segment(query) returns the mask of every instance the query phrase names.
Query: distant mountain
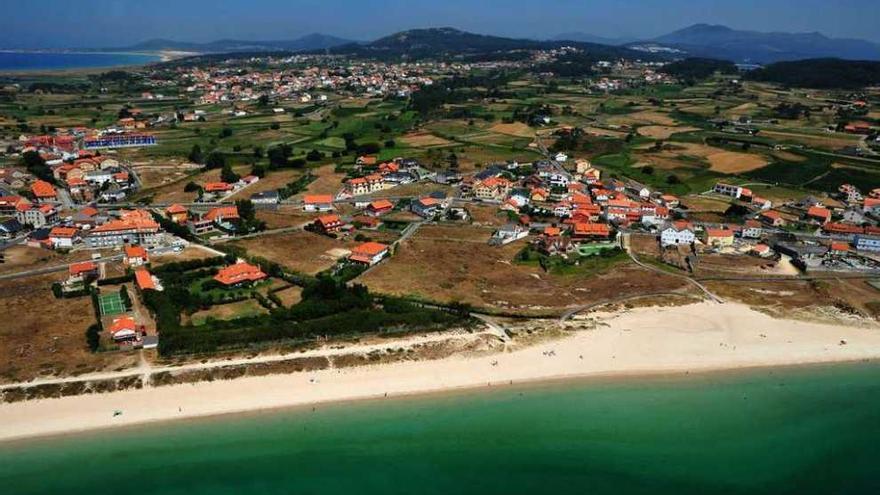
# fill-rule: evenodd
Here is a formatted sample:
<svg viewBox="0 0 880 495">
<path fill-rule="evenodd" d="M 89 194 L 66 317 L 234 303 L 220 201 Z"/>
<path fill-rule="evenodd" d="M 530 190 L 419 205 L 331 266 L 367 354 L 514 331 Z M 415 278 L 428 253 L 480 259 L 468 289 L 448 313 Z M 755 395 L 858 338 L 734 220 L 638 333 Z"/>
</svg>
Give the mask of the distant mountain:
<svg viewBox="0 0 880 495">
<path fill-rule="evenodd" d="M 164 39 L 154 39 L 123 48 L 116 48 L 112 50 L 133 51 L 183 51 L 201 53 L 257 52 L 264 51 L 304 51 L 321 50 L 341 45 L 355 43 L 352 41 L 328 35 L 315 33 L 297 39 L 289 40 L 265 41 L 221 40 L 205 43 L 184 42 Z"/>
<path fill-rule="evenodd" d="M 572 45 L 583 49 L 595 57 L 612 59 L 623 58 L 646 58 L 646 54 L 625 48 L 601 44 L 572 41 L 516 39 L 471 33 L 451 28 L 438 28 L 414 29 L 393 34 L 365 44 L 351 44 L 334 47 L 329 51 L 333 53 L 385 59 L 396 58 L 421 59 L 436 58 L 463 58 L 473 60 L 512 59 L 526 56 L 525 50 L 549 49 Z"/>
<path fill-rule="evenodd" d="M 799 33 L 763 32 L 736 30 L 720 25 L 698 24 L 643 42 L 632 43 L 627 46 L 640 47 L 647 45 L 658 45 L 682 51 L 689 56 L 731 60 L 735 62 L 769 63 L 784 61 L 819 58 L 838 58 L 854 60 L 880 60 L 880 45 L 867 41 L 855 39 L 830 38 L 819 33 Z"/>
<path fill-rule="evenodd" d="M 569 32 L 556 35 L 550 40 L 561 41 L 572 41 L 592 43 L 607 45 L 618 46 L 637 41 L 637 39 L 632 37 L 615 37 L 615 38 L 599 36 L 583 32 Z"/>
</svg>

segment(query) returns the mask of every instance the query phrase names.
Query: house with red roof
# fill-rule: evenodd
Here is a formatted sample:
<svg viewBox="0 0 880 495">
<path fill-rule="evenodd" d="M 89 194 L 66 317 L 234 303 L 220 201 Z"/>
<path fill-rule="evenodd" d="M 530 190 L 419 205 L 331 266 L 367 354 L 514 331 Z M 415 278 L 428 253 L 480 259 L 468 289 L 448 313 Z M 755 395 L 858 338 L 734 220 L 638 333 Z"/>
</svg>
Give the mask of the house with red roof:
<svg viewBox="0 0 880 495">
<path fill-rule="evenodd" d="M 343 223 L 338 215 L 334 214 L 321 215 L 314 221 L 313 225 L 316 231 L 324 234 L 328 234 L 337 232 L 343 227 Z"/>
<path fill-rule="evenodd" d="M 135 283 L 138 289 L 142 291 L 149 290 L 157 290 L 157 286 L 152 276 L 149 271 L 145 268 L 141 267 L 136 270 L 134 274 L 135 276 Z"/>
<path fill-rule="evenodd" d="M 832 215 L 831 211 L 826 208 L 819 206 L 811 206 L 807 211 L 805 218 L 810 221 L 818 222 L 824 224 L 831 220 Z"/>
<path fill-rule="evenodd" d="M 225 182 L 212 182 L 204 185 L 203 190 L 208 193 L 218 193 L 227 192 L 233 190 L 233 186 Z"/>
<path fill-rule="evenodd" d="M 387 245 L 376 242 L 366 242 L 353 248 L 349 257 L 350 261 L 363 264 L 370 266 L 377 264 L 389 253 L 389 246 Z"/>
<path fill-rule="evenodd" d="M 49 239 L 54 249 L 71 249 L 79 239 L 79 232 L 77 228 L 71 227 L 53 227 L 49 233 Z"/>
<path fill-rule="evenodd" d="M 344 192 L 351 196 L 360 196 L 383 190 L 385 187 L 384 177 L 379 174 L 371 174 L 364 177 L 354 178 L 347 181 L 344 186 Z"/>
<path fill-rule="evenodd" d="M 377 217 L 392 211 L 395 205 L 390 201 L 386 199 L 381 199 L 370 203 L 365 210 L 365 214 L 370 216 Z"/>
<path fill-rule="evenodd" d="M 705 240 L 706 245 L 718 247 L 723 247 L 732 246 L 734 242 L 734 231 L 729 228 L 706 228 L 704 232 Z"/>
<path fill-rule="evenodd" d="M 114 342 L 126 342 L 138 340 L 138 327 L 134 319 L 130 316 L 122 316 L 118 318 L 114 318 L 108 330 Z"/>
<path fill-rule="evenodd" d="M 412 212 L 424 218 L 433 218 L 442 208 L 442 202 L 436 198 L 428 197 L 422 197 L 412 202 L 410 208 Z"/>
<path fill-rule="evenodd" d="M 89 278 L 97 278 L 99 275 L 99 266 L 95 263 L 91 261 L 87 261 L 83 262 L 80 262 L 69 265 L 69 277 L 74 278 L 86 279 Z"/>
<path fill-rule="evenodd" d="M 320 212 L 333 210 L 333 199 L 332 195 L 305 195 L 303 201 L 303 210 L 309 212 Z"/>
<path fill-rule="evenodd" d="M 573 240 L 582 240 L 607 239 L 611 236 L 611 228 L 609 225 L 602 223 L 584 223 L 580 222 L 574 224 L 572 229 L 571 236 Z"/>
<path fill-rule="evenodd" d="M 149 263 L 149 257 L 145 248 L 138 245 L 124 245 L 124 264 L 130 267 L 138 267 Z"/>
<path fill-rule="evenodd" d="M 761 212 L 759 217 L 761 221 L 765 224 L 775 227 L 785 226 L 786 222 L 779 212 L 772 210 Z"/>
<path fill-rule="evenodd" d="M 36 180 L 31 186 L 31 191 L 36 199 L 39 201 L 54 201 L 58 197 L 54 186 L 48 182 L 41 180 Z"/>
<path fill-rule="evenodd" d="M 48 204 L 44 204 L 37 206 L 30 203 L 21 202 L 17 204 L 15 216 L 19 223 L 25 225 L 29 225 L 35 228 L 40 228 L 57 221 L 58 217 L 57 211 L 54 206 Z"/>
<path fill-rule="evenodd" d="M 240 262 L 220 269 L 213 279 L 223 285 L 229 287 L 256 282 L 267 278 L 267 275 L 258 267 L 245 262 Z"/>
<path fill-rule="evenodd" d="M 26 198 L 19 196 L 0 196 L 0 215 L 14 215 L 17 210 L 17 206 L 20 204 L 26 204 L 30 203 Z"/>
<path fill-rule="evenodd" d="M 171 221 L 178 224 L 183 224 L 187 222 L 188 216 L 188 212 L 186 208 L 179 204 L 174 204 L 165 209 L 165 216 Z"/>
<path fill-rule="evenodd" d="M 356 160 L 356 165 L 361 166 L 372 166 L 376 165 L 377 161 L 377 157 L 373 155 L 365 155 L 359 156 Z"/>
</svg>

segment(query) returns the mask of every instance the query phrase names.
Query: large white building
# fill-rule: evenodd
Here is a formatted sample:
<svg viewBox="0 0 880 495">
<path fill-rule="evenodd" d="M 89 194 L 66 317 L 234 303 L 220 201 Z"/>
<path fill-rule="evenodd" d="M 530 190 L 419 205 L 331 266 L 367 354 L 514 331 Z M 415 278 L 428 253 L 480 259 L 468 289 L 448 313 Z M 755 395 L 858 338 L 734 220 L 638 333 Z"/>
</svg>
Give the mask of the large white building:
<svg viewBox="0 0 880 495">
<path fill-rule="evenodd" d="M 86 246 L 91 249 L 117 247 L 126 244 L 134 244 L 151 247 L 159 243 L 161 236 L 160 226 L 145 212 L 129 212 L 120 219 L 111 220 L 89 231 L 85 238 Z"/>
<path fill-rule="evenodd" d="M 673 226 L 670 226 L 663 230 L 660 237 L 662 246 L 672 246 L 686 244 L 692 244 L 696 241 L 696 236 L 693 230 L 686 228 L 679 229 Z"/>
</svg>

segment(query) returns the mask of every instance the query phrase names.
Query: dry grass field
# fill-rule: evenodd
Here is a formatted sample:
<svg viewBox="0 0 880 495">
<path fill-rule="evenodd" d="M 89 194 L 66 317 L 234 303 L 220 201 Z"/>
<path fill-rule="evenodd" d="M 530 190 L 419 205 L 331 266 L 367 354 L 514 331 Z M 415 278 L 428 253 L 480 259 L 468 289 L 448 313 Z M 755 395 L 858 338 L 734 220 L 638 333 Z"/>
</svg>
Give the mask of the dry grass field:
<svg viewBox="0 0 880 495">
<path fill-rule="evenodd" d="M 414 133 L 406 134 L 400 138 L 400 141 L 408 146 L 419 148 L 428 147 L 446 146 L 447 145 L 454 144 L 452 142 L 430 133 L 424 132 L 416 132 Z"/>
<path fill-rule="evenodd" d="M 295 286 L 294 286 L 275 292 L 275 293 L 280 299 L 285 307 L 289 307 L 301 301 L 302 288 Z"/>
<path fill-rule="evenodd" d="M 154 194 L 154 203 L 181 203 L 194 201 L 197 197 L 197 193 L 184 191 L 185 185 L 191 181 L 201 185 L 211 182 L 216 182 L 220 181 L 221 169 L 214 169 L 205 171 L 184 180 L 179 180 L 173 183 L 153 188 L 145 188 L 137 195 L 142 196 Z M 238 175 L 247 175 L 250 170 L 250 166 L 237 166 L 232 168 Z"/>
<path fill-rule="evenodd" d="M 736 174 L 758 169 L 766 166 L 769 162 L 764 156 L 755 154 L 725 151 L 711 154 L 706 157 L 711 165 L 711 170 L 728 174 Z"/>
<path fill-rule="evenodd" d="M 278 263 L 294 271 L 312 275 L 331 267 L 337 261 L 330 250 L 348 250 L 358 243 L 337 240 L 321 235 L 305 231 L 299 231 L 276 235 L 269 235 L 232 242 L 232 245 L 240 246 L 246 249 L 250 255 L 259 256 Z"/>
<path fill-rule="evenodd" d="M 66 299 L 56 299 L 51 290 L 52 283 L 64 277 L 55 273 L 28 278 L 24 280 L 0 281 L 0 315 L 17 315 L 13 318 L 5 318 L 0 328 L 0 381 L 7 382 L 23 381 L 38 377 L 67 376 L 99 371 L 107 371 L 131 367 L 136 363 L 137 355 L 129 353 L 91 353 L 86 346 L 85 331 L 95 320 L 91 298 L 85 297 Z"/>
<path fill-rule="evenodd" d="M 460 301 L 480 306 L 512 309 L 524 311 L 550 309 L 554 310 L 635 293 L 678 289 L 683 286 L 681 280 L 661 275 L 647 276 L 643 269 L 628 261 L 624 261 L 601 273 L 553 275 L 544 272 L 539 266 L 513 263 L 514 256 L 525 246 L 526 241 L 519 241 L 499 248 L 487 245 L 489 229 L 463 226 L 425 226 L 411 239 L 401 244 L 392 258 L 373 269 L 358 280 L 377 292 L 416 296 L 422 298 L 447 302 Z"/>
<path fill-rule="evenodd" d="M 285 186 L 303 175 L 303 171 L 291 169 L 285 169 L 270 172 L 265 177 L 260 179 L 257 183 L 249 186 L 240 193 L 234 196 L 233 199 L 237 199 L 248 198 L 253 195 L 262 192 L 276 190 Z"/>
<path fill-rule="evenodd" d="M 188 246 L 179 253 L 170 253 L 157 256 L 153 256 L 150 258 L 151 266 L 160 266 L 164 264 L 210 258 L 217 256 L 206 250 L 191 246 Z"/>
<path fill-rule="evenodd" d="M 666 126 L 673 127 L 677 125 L 676 121 L 665 113 L 660 112 L 653 110 L 645 110 L 624 115 L 610 117 L 606 122 L 618 125 L 633 125 L 642 124 Z"/>
<path fill-rule="evenodd" d="M 23 245 L 15 245 L 3 251 L 5 258 L 5 262 L 0 265 L 0 274 L 21 272 L 39 268 L 44 268 L 50 266 L 68 264 L 90 259 L 93 252 L 100 252 L 98 251 L 76 251 L 68 254 L 64 254 L 51 250 Z M 102 251 L 106 254 L 110 251 Z"/>
<path fill-rule="evenodd" d="M 519 122 L 504 124 L 496 124 L 490 127 L 489 130 L 496 133 L 501 134 L 530 138 L 535 136 L 535 130 L 530 127 L 526 124 Z"/>
<path fill-rule="evenodd" d="M 322 166 L 313 170 L 312 173 L 316 175 L 317 179 L 310 183 L 305 191 L 295 196 L 298 199 L 307 194 L 329 194 L 334 195 L 340 191 L 345 174 L 335 172 L 335 165 L 331 164 Z"/>
<path fill-rule="evenodd" d="M 655 125 L 651 125 L 637 128 L 637 134 L 655 139 L 660 139 L 664 140 L 667 139 L 674 134 L 684 132 L 689 132 L 699 130 L 698 128 L 682 126 L 682 127 Z"/>
<path fill-rule="evenodd" d="M 257 209 L 256 218 L 265 222 L 267 229 L 275 229 L 293 227 L 301 227 L 313 221 L 319 215 L 315 213 L 311 213 L 303 212 L 301 208 L 290 206 L 279 206 L 277 210 L 267 209 Z"/>
<path fill-rule="evenodd" d="M 779 131 L 767 130 L 763 130 L 760 135 L 782 141 L 788 141 L 793 142 L 807 146 L 832 150 L 854 145 L 858 142 L 858 137 L 850 137 L 838 134 L 816 135 Z"/>
</svg>

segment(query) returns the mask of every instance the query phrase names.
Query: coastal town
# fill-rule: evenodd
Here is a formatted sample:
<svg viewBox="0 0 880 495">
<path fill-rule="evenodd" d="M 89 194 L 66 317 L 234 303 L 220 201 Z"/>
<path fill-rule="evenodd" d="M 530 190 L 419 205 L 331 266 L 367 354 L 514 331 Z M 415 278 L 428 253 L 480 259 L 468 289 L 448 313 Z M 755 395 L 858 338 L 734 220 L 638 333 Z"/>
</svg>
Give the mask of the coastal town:
<svg viewBox="0 0 880 495">
<path fill-rule="evenodd" d="M 818 314 L 829 320 L 880 316 L 880 175 L 873 169 L 880 160 L 877 90 L 794 90 L 752 80 L 733 64 L 714 65 L 694 79 L 702 64 L 614 57 L 593 60 L 574 74 L 570 63 L 588 55 L 582 47 L 536 49 L 514 60 L 398 62 L 328 54 L 246 57 L 190 57 L 132 70 L 88 73 L 78 87 L 21 79 L 4 82 L 0 139 L 0 304 L 7 309 L 40 305 L 46 313 L 22 315 L 6 352 L 6 401 L 64 392 L 27 385 L 28 380 L 66 380 L 69 375 L 142 366 L 160 367 L 206 355 L 221 357 L 260 347 L 269 355 L 284 347 L 434 332 L 450 353 L 462 330 L 472 335 L 468 347 L 522 340 L 521 319 L 561 329 L 610 304 L 750 304 L 772 314 Z"/>
</svg>

